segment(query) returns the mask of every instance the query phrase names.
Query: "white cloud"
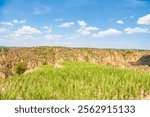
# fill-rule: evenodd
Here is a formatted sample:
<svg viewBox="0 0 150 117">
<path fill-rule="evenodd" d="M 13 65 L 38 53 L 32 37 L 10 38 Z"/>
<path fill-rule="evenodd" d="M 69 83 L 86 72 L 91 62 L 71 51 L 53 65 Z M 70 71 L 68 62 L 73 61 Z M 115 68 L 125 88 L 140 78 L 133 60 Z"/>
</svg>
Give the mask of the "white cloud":
<svg viewBox="0 0 150 117">
<path fill-rule="evenodd" d="M 92 33 L 92 31 L 96 31 L 100 29 L 99 28 L 90 26 L 88 27 L 87 28 L 87 23 L 86 22 L 82 20 L 78 20 L 77 22 L 80 27 L 81 28 L 76 31 L 81 35 L 86 36 L 93 34 Z"/>
<path fill-rule="evenodd" d="M 150 14 L 148 14 L 144 16 L 139 18 L 137 24 L 148 25 L 150 25 Z"/>
<path fill-rule="evenodd" d="M 100 29 L 96 27 L 84 27 L 86 28 L 81 28 L 78 30 L 76 31 L 78 32 L 82 35 L 86 36 L 87 35 L 91 34 L 91 31 L 95 31 Z"/>
<path fill-rule="evenodd" d="M 80 34 L 85 36 L 91 34 L 90 31 L 88 31 L 84 29 L 80 29 L 76 31 L 79 33 L 80 33 Z"/>
<path fill-rule="evenodd" d="M 76 23 L 72 22 L 67 22 L 62 24 L 58 27 L 68 28 L 74 25 Z"/>
<path fill-rule="evenodd" d="M 34 14 L 37 15 L 45 14 L 51 12 L 51 7 L 45 6 L 46 5 L 43 5 L 39 6 L 34 9 Z"/>
<path fill-rule="evenodd" d="M 88 24 L 82 20 L 80 22 L 78 19 L 77 23 L 78 21 L 79 26 L 84 27 Z"/>
<path fill-rule="evenodd" d="M 92 31 L 99 30 L 99 28 L 95 27 L 90 27 L 92 26 L 88 27 L 83 28 L 88 31 Z"/>
<path fill-rule="evenodd" d="M 117 23 L 119 24 L 123 24 L 125 23 L 121 20 L 118 20 Z"/>
<path fill-rule="evenodd" d="M 8 31 L 4 28 L 0 28 L 0 33 L 1 33 Z"/>
<path fill-rule="evenodd" d="M 128 28 L 124 29 L 125 32 L 129 34 L 136 33 L 149 33 L 149 30 L 146 28 L 141 28 L 138 27 L 134 28 Z"/>
<path fill-rule="evenodd" d="M 75 35 L 68 35 L 67 38 L 71 40 L 75 40 L 73 39 L 77 40 L 75 39 L 80 39 L 80 35 L 73 34 Z"/>
<path fill-rule="evenodd" d="M 51 27 L 47 26 L 42 27 L 45 29 L 49 29 Z"/>
<path fill-rule="evenodd" d="M 34 39 L 34 36 L 32 35 L 20 35 L 15 33 L 12 33 L 6 37 L 9 38 L 13 40 L 17 40 L 20 39 L 18 40 L 22 39 L 24 40 L 25 39 Z"/>
<path fill-rule="evenodd" d="M 130 19 L 133 19 L 134 17 L 135 16 L 130 16 Z"/>
<path fill-rule="evenodd" d="M 45 35 L 45 38 L 48 39 L 58 39 L 62 37 L 62 35 L 52 34 L 50 35 Z"/>
<path fill-rule="evenodd" d="M 51 26 L 45 26 L 42 28 L 46 29 L 46 33 L 48 33 L 52 32 Z"/>
<path fill-rule="evenodd" d="M 7 22 L 1 22 L 2 25 L 13 26 L 15 24 L 21 24 L 26 23 L 26 20 L 18 20 L 16 19 L 14 20 L 10 22 L 11 21 Z"/>
<path fill-rule="evenodd" d="M 3 25 L 12 26 L 13 26 L 13 23 L 9 22 L 2 22 Z"/>
<path fill-rule="evenodd" d="M 58 18 L 60 19 L 56 19 L 53 21 L 59 22 L 63 20 L 62 18 Z"/>
<path fill-rule="evenodd" d="M 13 23 L 17 24 L 21 24 L 26 23 L 26 20 L 19 20 L 15 19 L 14 21 L 13 19 Z"/>
<path fill-rule="evenodd" d="M 93 37 L 99 37 L 112 36 L 120 35 L 122 32 L 116 29 L 109 29 L 105 31 L 101 31 L 95 34 L 93 34 Z"/>
<path fill-rule="evenodd" d="M 16 32 L 15 30 L 15 34 L 20 35 L 27 35 L 38 34 L 42 32 L 37 29 L 33 27 L 29 26 L 23 26 L 22 28 L 17 30 Z"/>
<path fill-rule="evenodd" d="M 39 15 L 49 13 L 51 12 L 51 7 L 44 4 L 39 1 L 35 4 L 34 13 L 35 15 Z"/>
</svg>

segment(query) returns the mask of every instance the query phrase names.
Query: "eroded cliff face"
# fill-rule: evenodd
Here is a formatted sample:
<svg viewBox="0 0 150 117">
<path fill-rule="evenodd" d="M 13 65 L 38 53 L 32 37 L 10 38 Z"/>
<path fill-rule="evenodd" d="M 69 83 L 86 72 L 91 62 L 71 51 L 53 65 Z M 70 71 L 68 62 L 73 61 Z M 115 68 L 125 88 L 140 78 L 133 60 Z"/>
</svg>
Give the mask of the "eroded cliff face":
<svg viewBox="0 0 150 117">
<path fill-rule="evenodd" d="M 134 62 L 138 60 L 141 56 L 146 55 L 150 55 L 150 51 L 128 50 L 117 50 L 101 49 L 97 49 L 77 48 L 72 48 L 52 47 L 34 47 L 32 48 L 6 48 L 8 49 L 4 51 L 1 47 L 0 52 L 0 78 L 4 79 L 9 77 L 15 74 L 15 67 L 17 63 L 23 62 L 27 63 L 27 70 L 31 70 L 41 65 L 48 64 L 57 64 L 64 61 L 87 61 L 92 63 L 109 65 L 113 66 L 124 67 L 133 67 L 128 63 L 130 62 Z"/>
</svg>

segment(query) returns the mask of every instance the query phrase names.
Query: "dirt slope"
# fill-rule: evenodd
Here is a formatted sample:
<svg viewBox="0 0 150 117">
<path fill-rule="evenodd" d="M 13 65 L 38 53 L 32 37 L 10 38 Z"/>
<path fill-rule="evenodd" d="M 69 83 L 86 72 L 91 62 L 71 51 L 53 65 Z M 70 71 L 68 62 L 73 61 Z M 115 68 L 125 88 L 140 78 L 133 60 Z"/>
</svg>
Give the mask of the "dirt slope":
<svg viewBox="0 0 150 117">
<path fill-rule="evenodd" d="M 92 63 L 109 65 L 113 66 L 124 67 L 132 68 L 142 71 L 140 70 L 146 71 L 150 71 L 150 68 L 146 67 L 148 66 L 131 66 L 130 62 L 134 62 L 138 60 L 141 56 L 148 55 L 150 55 L 150 51 L 138 50 L 119 50 L 107 49 L 103 49 L 75 48 L 52 47 L 51 47 L 34 47 L 30 48 L 0 48 L 0 78 L 7 78 L 15 74 L 14 68 L 17 63 L 23 62 L 27 63 L 27 70 L 31 70 L 38 66 L 45 64 L 57 64 L 63 61 L 87 61 Z"/>
</svg>

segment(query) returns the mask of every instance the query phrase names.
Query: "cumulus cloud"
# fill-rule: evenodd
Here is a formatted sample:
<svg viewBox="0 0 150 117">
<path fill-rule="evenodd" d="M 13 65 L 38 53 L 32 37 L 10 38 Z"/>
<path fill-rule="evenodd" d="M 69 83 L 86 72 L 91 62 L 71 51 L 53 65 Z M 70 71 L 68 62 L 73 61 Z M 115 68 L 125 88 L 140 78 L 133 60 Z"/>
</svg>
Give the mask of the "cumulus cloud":
<svg viewBox="0 0 150 117">
<path fill-rule="evenodd" d="M 88 27 L 87 28 L 87 23 L 86 22 L 82 20 L 78 20 L 77 22 L 80 27 L 81 28 L 76 31 L 81 35 L 86 36 L 93 34 L 92 33 L 92 31 L 96 31 L 100 29 L 99 28 L 90 26 Z"/>
<path fill-rule="evenodd" d="M 91 34 L 91 31 L 95 31 L 100 29 L 96 27 L 84 27 L 86 28 L 81 28 L 78 30 L 76 31 L 78 32 L 82 35 L 86 35 L 84 36 Z"/>
<path fill-rule="evenodd" d="M 52 34 L 48 35 L 43 36 L 47 39 L 58 39 L 62 37 L 62 35 Z"/>
<path fill-rule="evenodd" d="M 90 31 L 88 31 L 84 29 L 81 29 L 77 30 L 78 33 L 82 35 L 86 35 L 84 36 L 91 34 Z"/>
<path fill-rule="evenodd" d="M 2 22 L 3 25 L 12 26 L 13 26 L 13 23 L 9 22 Z"/>
<path fill-rule="evenodd" d="M 121 20 L 118 20 L 117 23 L 119 24 L 123 24 L 125 23 Z"/>
<path fill-rule="evenodd" d="M 7 22 L 1 22 L 2 25 L 13 26 L 15 24 L 21 24 L 26 23 L 26 20 L 19 20 L 15 19 L 15 20 Z"/>
<path fill-rule="evenodd" d="M 26 20 L 19 20 L 15 19 L 14 21 L 13 19 L 13 23 L 17 24 L 21 24 L 26 23 Z"/>
<path fill-rule="evenodd" d="M 99 28 L 95 27 L 90 27 L 92 26 L 88 27 L 83 28 L 88 31 L 92 31 L 99 30 Z"/>
<path fill-rule="evenodd" d="M 42 28 L 46 29 L 46 33 L 48 33 L 52 32 L 51 26 L 45 26 Z"/>
<path fill-rule="evenodd" d="M 109 29 L 105 31 L 101 31 L 97 33 L 93 34 L 93 37 L 99 37 L 112 36 L 120 35 L 122 32 L 116 29 Z"/>
<path fill-rule="evenodd" d="M 4 28 L 0 28 L 0 33 L 1 33 L 8 31 Z"/>
<path fill-rule="evenodd" d="M 20 35 L 28 35 L 37 34 L 41 33 L 41 31 L 33 27 L 29 26 L 23 26 L 22 28 L 17 30 L 16 32 L 15 30 L 15 34 Z"/>
<path fill-rule="evenodd" d="M 48 26 L 45 26 L 42 28 L 47 29 L 52 28 Z"/>
<path fill-rule="evenodd" d="M 67 28 L 68 28 L 74 25 L 76 23 L 72 22 L 67 22 L 62 24 L 58 27 Z"/>
<path fill-rule="evenodd" d="M 146 25 L 150 25 L 150 14 L 148 14 L 144 16 L 139 18 L 137 24 Z"/>
<path fill-rule="evenodd" d="M 79 26 L 84 27 L 88 24 L 82 20 L 80 21 L 81 20 L 76 21 L 78 22 Z"/>
<path fill-rule="evenodd" d="M 149 30 L 146 28 L 141 28 L 138 27 L 134 28 L 127 28 L 123 30 L 128 34 L 139 33 L 149 33 Z"/>
</svg>

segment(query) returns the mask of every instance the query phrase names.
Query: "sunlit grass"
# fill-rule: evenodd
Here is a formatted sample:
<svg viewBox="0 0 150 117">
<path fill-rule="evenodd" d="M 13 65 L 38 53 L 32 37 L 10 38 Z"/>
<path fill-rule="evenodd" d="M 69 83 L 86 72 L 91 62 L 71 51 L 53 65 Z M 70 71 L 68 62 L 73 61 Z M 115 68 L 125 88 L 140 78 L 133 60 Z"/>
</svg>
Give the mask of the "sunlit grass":
<svg viewBox="0 0 150 117">
<path fill-rule="evenodd" d="M 149 73 L 139 72 L 133 70 L 127 69 L 123 69 L 99 65 L 83 62 L 65 62 L 61 64 L 65 67 L 57 68 L 55 68 L 52 66 L 47 65 L 39 67 L 41 68 L 31 73 L 24 74 L 20 76 L 16 76 L 10 79 L 0 81 L 0 99 L 140 99 L 142 95 L 141 93 L 145 94 L 149 92 L 150 90 L 150 75 Z"/>
</svg>

